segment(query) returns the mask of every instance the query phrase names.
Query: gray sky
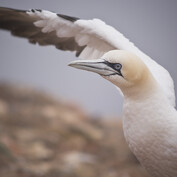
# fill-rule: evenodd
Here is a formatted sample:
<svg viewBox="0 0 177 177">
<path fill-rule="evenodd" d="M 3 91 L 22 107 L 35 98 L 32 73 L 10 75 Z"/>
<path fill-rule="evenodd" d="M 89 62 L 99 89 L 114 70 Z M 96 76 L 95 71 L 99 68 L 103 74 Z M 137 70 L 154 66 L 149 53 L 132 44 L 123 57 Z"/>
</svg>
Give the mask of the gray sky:
<svg viewBox="0 0 177 177">
<path fill-rule="evenodd" d="M 67 66 L 69 62 L 76 59 L 72 53 L 60 51 L 51 46 L 45 47 L 29 44 L 26 39 L 12 37 L 9 32 L 0 31 L 0 81 L 5 81 L 27 85 L 50 92 L 60 98 L 74 101 L 84 109 L 90 113 L 102 115 L 121 115 L 122 105 L 122 99 L 115 87 L 107 81 L 96 74 L 74 69 Z M 39 8 L 53 11 L 59 13 L 73 16 L 85 19 L 100 18 L 108 24 L 116 28 L 132 41 L 135 45 L 168 70 L 174 79 L 176 91 L 177 91 L 177 59 L 176 55 L 177 47 L 176 43 L 177 39 L 176 31 L 177 32 L 177 0 L 111 0 L 99 1 L 91 0 L 87 1 L 79 0 L 29 0 L 0 0 L 0 6 L 22 9 Z"/>
</svg>

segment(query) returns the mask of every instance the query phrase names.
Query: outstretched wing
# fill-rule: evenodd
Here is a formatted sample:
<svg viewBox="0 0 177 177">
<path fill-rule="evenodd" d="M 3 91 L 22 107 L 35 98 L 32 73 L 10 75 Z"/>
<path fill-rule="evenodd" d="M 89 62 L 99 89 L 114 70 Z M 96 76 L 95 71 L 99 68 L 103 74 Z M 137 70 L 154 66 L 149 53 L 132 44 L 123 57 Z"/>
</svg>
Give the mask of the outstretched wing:
<svg viewBox="0 0 177 177">
<path fill-rule="evenodd" d="M 28 38 L 29 42 L 33 43 L 37 43 L 40 45 L 54 45 L 57 49 L 65 50 L 74 51 L 79 58 L 86 59 L 90 59 L 99 58 L 105 53 L 111 50 L 116 49 L 120 49 L 129 51 L 134 53 L 140 57 L 145 63 L 161 86 L 164 92 L 168 98 L 171 105 L 175 106 L 175 99 L 174 86 L 173 81 L 167 70 L 165 70 L 162 66 L 158 64 L 148 56 L 141 51 L 118 31 L 112 27 L 106 24 L 102 21 L 98 19 L 88 20 L 84 20 L 77 18 L 51 12 L 45 10 L 35 9 L 30 10 L 26 11 L 0 7 L 0 28 L 11 31 L 12 34 L 16 36 Z"/>
<path fill-rule="evenodd" d="M 55 45 L 57 49 L 75 51 L 77 56 L 82 51 L 84 47 L 80 46 L 75 42 L 74 35 L 66 36 L 61 37 L 56 34 L 61 32 L 57 32 L 57 28 L 60 28 L 60 31 L 66 28 L 72 28 L 73 24 L 73 23 L 78 19 L 73 17 L 69 17 L 62 15 L 57 14 L 46 11 L 40 10 L 31 10 L 27 11 L 4 8 L 0 7 L 0 28 L 7 30 L 10 30 L 12 34 L 16 36 L 28 38 L 30 42 L 34 44 L 38 43 L 40 45 Z M 62 29 L 60 27 L 58 26 L 62 26 Z"/>
<path fill-rule="evenodd" d="M 36 9 L 32 9 L 27 11 L 0 7 L 0 28 L 11 31 L 12 34 L 16 36 L 28 38 L 30 42 L 34 44 L 38 43 L 40 45 L 53 45 L 57 48 L 63 50 L 67 50 L 76 52 L 76 56 L 85 59 L 97 58 L 102 56 L 106 52 L 112 49 L 116 49 L 116 47 L 107 42 L 104 38 L 102 32 L 100 36 L 97 32 L 102 29 L 100 28 L 106 24 L 100 20 L 96 19 L 92 20 L 80 20 L 79 18 L 67 16 L 65 15 L 53 13 L 45 10 Z"/>
</svg>

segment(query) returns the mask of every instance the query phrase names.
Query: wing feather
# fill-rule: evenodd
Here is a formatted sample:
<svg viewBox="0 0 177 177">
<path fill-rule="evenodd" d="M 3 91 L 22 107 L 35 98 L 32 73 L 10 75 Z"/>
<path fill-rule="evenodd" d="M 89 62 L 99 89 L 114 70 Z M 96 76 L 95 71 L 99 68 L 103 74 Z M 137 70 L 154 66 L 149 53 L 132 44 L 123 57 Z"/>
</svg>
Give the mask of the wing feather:
<svg viewBox="0 0 177 177">
<path fill-rule="evenodd" d="M 74 38 L 74 36 L 70 36 L 58 37 L 57 35 L 58 31 L 56 31 L 54 27 L 62 26 L 62 24 L 66 23 L 64 19 L 62 23 L 56 24 L 51 24 L 56 21 L 54 18 L 64 18 L 70 19 L 72 24 L 75 18 L 76 21 L 76 18 L 69 17 L 55 14 L 55 13 L 50 12 L 37 9 L 38 10 L 23 11 L 25 10 L 18 10 L 7 8 L 0 7 L 0 28 L 3 29 L 11 31 L 12 35 L 20 37 L 23 37 L 28 38 L 29 42 L 33 43 L 34 44 L 38 43 L 38 44 L 43 46 L 46 45 L 52 45 L 57 46 L 55 47 L 62 50 L 66 50 L 75 51 L 78 56 L 85 46 L 79 46 L 76 42 Z"/>
</svg>

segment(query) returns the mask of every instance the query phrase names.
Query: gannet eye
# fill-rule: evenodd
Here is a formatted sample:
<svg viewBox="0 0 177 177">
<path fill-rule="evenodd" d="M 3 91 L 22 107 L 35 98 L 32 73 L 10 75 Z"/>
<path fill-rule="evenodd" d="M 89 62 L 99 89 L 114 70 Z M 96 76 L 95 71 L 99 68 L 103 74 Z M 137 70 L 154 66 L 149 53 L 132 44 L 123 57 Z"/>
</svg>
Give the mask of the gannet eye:
<svg viewBox="0 0 177 177">
<path fill-rule="evenodd" d="M 117 63 L 113 65 L 113 68 L 116 70 L 120 71 L 120 70 L 122 67 L 123 66 L 119 63 Z"/>
</svg>

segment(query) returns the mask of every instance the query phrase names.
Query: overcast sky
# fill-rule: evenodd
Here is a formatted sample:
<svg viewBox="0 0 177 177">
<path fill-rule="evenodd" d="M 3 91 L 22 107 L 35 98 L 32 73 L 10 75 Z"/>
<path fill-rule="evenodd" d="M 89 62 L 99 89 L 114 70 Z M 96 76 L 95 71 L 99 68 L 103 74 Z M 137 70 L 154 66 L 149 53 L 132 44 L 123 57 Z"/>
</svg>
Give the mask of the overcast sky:
<svg viewBox="0 0 177 177">
<path fill-rule="evenodd" d="M 96 74 L 74 69 L 66 65 L 77 58 L 72 53 L 60 51 L 51 46 L 43 47 L 36 45 L 29 44 L 26 39 L 19 38 L 11 36 L 9 32 L 1 31 L 0 29 L 0 81 L 11 82 L 31 86 L 48 92 L 60 98 L 71 100 L 75 102 L 88 112 L 101 115 L 121 115 L 122 105 L 122 100 L 123 100 L 114 86 Z M 0 6 L 22 9 L 36 8 L 50 10 L 59 13 L 73 16 L 85 19 L 100 18 L 108 24 L 113 26 L 121 32 L 134 43 L 138 47 L 156 61 L 167 69 L 173 77 L 177 91 L 177 55 L 176 57 L 177 45 L 176 43 L 177 39 L 177 0 L 109 0 L 101 1 L 91 0 L 87 1 L 81 0 L 29 0 L 0 0 Z"/>
</svg>

